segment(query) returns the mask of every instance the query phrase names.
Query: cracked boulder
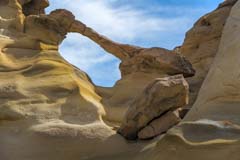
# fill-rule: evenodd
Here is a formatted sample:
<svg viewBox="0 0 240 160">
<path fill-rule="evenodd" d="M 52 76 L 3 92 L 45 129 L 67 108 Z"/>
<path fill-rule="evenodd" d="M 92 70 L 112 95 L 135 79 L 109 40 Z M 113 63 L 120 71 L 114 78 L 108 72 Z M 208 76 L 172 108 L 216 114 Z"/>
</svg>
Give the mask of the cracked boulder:
<svg viewBox="0 0 240 160">
<path fill-rule="evenodd" d="M 154 119 L 158 118 L 170 111 L 185 106 L 188 102 L 188 85 L 183 76 L 181 75 L 174 76 L 155 79 L 143 92 L 140 96 L 135 99 L 135 100 L 129 108 L 127 112 L 123 123 L 118 131 L 118 132 L 127 139 L 132 140 L 136 139 L 139 131 L 145 127 L 150 123 L 155 123 Z M 164 127 L 168 129 L 170 127 Z M 164 122 L 164 117 L 163 120 Z"/>
<path fill-rule="evenodd" d="M 177 110 L 167 112 L 167 113 L 158 118 L 154 120 L 148 125 L 139 132 L 138 133 L 138 138 L 141 139 L 147 139 L 155 137 L 167 131 L 172 127 L 179 123 L 181 120 L 179 113 L 179 112 L 178 108 Z"/>
</svg>

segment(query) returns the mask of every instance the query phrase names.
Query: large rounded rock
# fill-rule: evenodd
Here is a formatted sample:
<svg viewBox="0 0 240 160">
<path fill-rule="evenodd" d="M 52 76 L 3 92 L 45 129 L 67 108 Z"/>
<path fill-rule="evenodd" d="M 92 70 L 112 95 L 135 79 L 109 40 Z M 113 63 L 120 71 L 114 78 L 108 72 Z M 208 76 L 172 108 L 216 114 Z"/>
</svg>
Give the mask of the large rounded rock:
<svg viewBox="0 0 240 160">
<path fill-rule="evenodd" d="M 139 97 L 137 97 L 128 110 L 126 114 L 125 120 L 118 131 L 119 133 L 128 139 L 136 139 L 138 131 L 145 127 L 146 125 L 154 119 L 162 115 L 170 110 L 173 110 L 185 106 L 188 102 L 188 85 L 182 75 L 176 75 L 178 76 L 173 76 L 165 78 L 159 78 L 157 79 L 149 85 Z"/>
<path fill-rule="evenodd" d="M 140 131 L 138 133 L 138 138 L 141 139 L 147 139 L 155 137 L 166 132 L 172 127 L 181 121 L 181 119 L 179 115 L 179 111 L 177 110 L 173 111 L 170 111 L 158 118 L 154 120 L 144 128 Z"/>
</svg>

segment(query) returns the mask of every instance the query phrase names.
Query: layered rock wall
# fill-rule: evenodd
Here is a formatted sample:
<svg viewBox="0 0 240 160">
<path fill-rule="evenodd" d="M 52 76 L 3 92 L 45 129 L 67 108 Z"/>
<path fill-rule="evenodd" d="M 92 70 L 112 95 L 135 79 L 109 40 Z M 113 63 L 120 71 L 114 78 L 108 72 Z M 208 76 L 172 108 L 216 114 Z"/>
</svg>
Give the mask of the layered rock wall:
<svg viewBox="0 0 240 160">
<path fill-rule="evenodd" d="M 47 0 L 0 0 L 0 136 L 0 159 L 7 160 L 17 159 L 22 160 L 28 159 L 37 160 L 47 159 L 56 160 L 76 159 L 105 160 L 109 159 L 164 160 L 168 159 L 173 160 L 190 159 L 223 160 L 227 158 L 233 160 L 239 160 L 240 139 L 239 114 L 239 66 L 240 2 L 236 0 L 228 0 L 221 4 L 216 10 L 200 19 L 187 34 L 183 46 L 175 51 L 168 50 L 161 48 L 145 48 L 114 42 L 96 32 L 75 18 L 72 13 L 63 9 L 56 10 L 47 15 L 43 11 L 49 4 Z M 61 57 L 58 51 L 58 47 L 69 32 L 76 32 L 91 39 L 108 52 L 119 58 L 122 62 L 120 66 L 122 77 L 113 88 L 98 87 L 93 84 L 87 74 L 70 64 Z M 123 130 L 130 125 L 134 129 L 134 136 L 143 139 L 153 138 L 163 133 L 168 132 L 152 140 L 129 142 L 119 135 L 114 127 L 119 127 L 121 122 Z M 188 88 L 184 77 L 189 79 L 191 94 L 190 98 L 191 102 L 190 107 L 197 100 L 188 114 L 177 126 L 170 128 L 180 121 L 178 108 L 187 104 Z M 195 73 L 193 66 L 196 70 L 196 76 L 190 79 Z M 183 74 L 180 76 L 173 76 L 177 74 Z"/>
<path fill-rule="evenodd" d="M 222 36 L 222 32 L 230 13 L 232 7 L 236 2 L 238 0 L 228 0 L 219 5 L 217 9 L 212 12 L 205 15 L 198 20 L 190 30 L 186 33 L 186 37 L 182 46 L 180 47 L 179 52 L 185 56 L 192 64 L 196 72 L 195 76 L 187 79 L 189 83 L 190 87 L 190 99 L 189 108 L 193 105 L 198 95 L 198 93 L 207 74 L 218 50 L 220 41 Z"/>
</svg>

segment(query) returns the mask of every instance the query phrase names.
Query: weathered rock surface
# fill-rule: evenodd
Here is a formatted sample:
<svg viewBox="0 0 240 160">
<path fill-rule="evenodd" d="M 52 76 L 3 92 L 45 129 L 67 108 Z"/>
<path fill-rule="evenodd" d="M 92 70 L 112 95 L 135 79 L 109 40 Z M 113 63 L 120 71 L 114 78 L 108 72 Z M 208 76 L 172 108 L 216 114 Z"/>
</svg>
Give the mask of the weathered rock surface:
<svg viewBox="0 0 240 160">
<path fill-rule="evenodd" d="M 156 78 L 170 76 L 178 74 L 182 74 L 186 77 L 190 77 L 194 75 L 195 71 L 192 67 L 191 63 L 187 60 L 181 55 L 176 53 L 176 52 L 161 48 L 141 48 L 141 47 L 118 43 L 111 40 L 104 36 L 99 34 L 92 29 L 88 27 L 80 21 L 74 21 L 71 26 L 69 30 L 72 32 L 76 32 L 81 34 L 89 38 L 98 44 L 104 49 L 108 52 L 121 59 L 120 69 L 122 78 L 115 84 L 113 88 L 98 87 L 97 91 L 103 98 L 102 103 L 104 104 L 107 114 L 106 119 L 110 121 L 114 121 L 120 123 L 123 121 L 125 113 L 130 105 L 134 101 L 135 97 L 142 93 L 144 89 L 149 83 L 151 81 Z"/>
<path fill-rule="evenodd" d="M 44 8 L 48 6 L 48 0 L 0 0 L 0 136 L 0 159 L 7 160 L 40 160 L 44 159 L 59 160 L 74 159 L 107 160 L 164 160 L 201 159 L 212 160 L 239 160 L 240 139 L 239 114 L 239 66 L 240 2 L 236 0 L 228 0 L 221 4 L 216 11 L 206 16 L 196 23 L 195 28 L 188 33 L 183 47 L 177 50 L 187 57 L 188 61 L 175 51 L 170 51 L 160 48 L 152 48 L 148 49 L 134 46 L 116 43 L 97 33 L 90 28 L 75 19 L 71 13 L 65 10 L 57 10 L 48 15 L 44 14 Z M 65 61 L 58 52 L 58 47 L 68 32 L 77 32 L 90 38 L 106 50 L 122 60 L 120 68 L 122 72 L 122 77 L 113 88 L 96 87 L 85 73 Z M 161 93 L 161 90 L 153 91 L 158 96 L 151 96 L 143 92 L 152 80 L 178 74 L 182 74 L 186 77 L 194 75 L 194 71 L 189 61 L 195 65 L 197 72 L 196 80 L 189 79 L 191 90 L 196 93 L 209 69 L 211 68 L 198 96 L 197 101 L 184 120 L 168 131 L 179 120 L 173 110 L 186 104 L 186 96 L 179 96 L 181 103 L 177 104 L 174 100 L 178 101 L 176 97 L 170 93 L 183 93 L 181 88 L 178 92 L 175 87 L 172 92 L 168 86 L 165 93 Z M 139 116 L 131 115 L 142 121 L 133 124 L 141 126 L 133 133 L 144 139 L 153 137 L 167 131 L 166 135 L 149 141 L 130 143 L 126 142 L 112 127 L 123 121 L 127 110 L 134 110 L 143 114 Z M 142 109 L 141 102 L 149 102 L 147 98 L 158 104 L 166 98 L 167 109 L 163 106 L 146 105 L 146 111 L 138 111 Z M 212 65 L 210 60 L 203 60 L 208 56 L 213 57 L 217 54 Z M 202 67 L 196 63 L 203 58 Z M 199 48 L 192 48 L 195 44 L 199 44 Z M 148 120 L 144 120 L 145 115 L 149 115 Z M 229 17 L 232 4 L 234 6 Z M 219 50 L 218 45 L 221 38 L 221 42 Z M 223 35 L 221 34 L 225 23 Z M 193 84 L 199 84 L 196 88 Z M 142 99 L 134 99 L 142 96 Z M 174 98 L 169 100 L 169 96 Z M 195 94 L 192 99 L 194 101 Z"/>
<path fill-rule="evenodd" d="M 198 20 L 194 25 L 192 29 L 187 32 L 186 37 L 182 46 L 177 50 L 182 54 L 192 63 L 193 67 L 196 71 L 195 76 L 187 79 L 189 83 L 190 87 L 190 98 L 189 107 L 191 107 L 195 101 L 197 97 L 198 93 L 207 74 L 213 61 L 218 50 L 219 45 L 221 38 L 223 29 L 232 7 L 236 2 L 238 0 L 228 0 L 219 5 L 219 6 L 216 10 L 210 13 L 205 15 Z"/>
<path fill-rule="evenodd" d="M 85 27 L 82 33 L 79 24 L 85 26 L 75 19 L 71 12 L 61 9 L 53 11 L 48 15 L 44 14 L 44 8 L 48 6 L 48 1 L 42 0 L 8 0 L 0 2 L 0 96 L 1 100 L 0 105 L 0 158 L 5 160 L 16 159 L 22 160 L 27 159 L 49 159 L 53 160 L 78 159 L 90 159 L 94 157 L 105 157 L 119 154 L 119 151 L 134 153 L 141 149 L 146 145 L 145 143 L 129 144 L 119 135 L 113 130 L 109 115 L 105 110 L 109 110 L 103 102 L 105 97 L 98 94 L 94 85 L 85 73 L 67 62 L 61 57 L 58 51 L 58 46 L 64 39 L 68 32 L 78 32 L 90 38 L 98 43 L 105 49 L 121 59 L 128 60 L 134 57 L 137 51 L 149 51 L 140 47 L 120 44 L 110 41 L 87 27 Z M 181 56 L 169 51 L 162 49 L 153 49 L 156 50 L 151 56 L 157 58 L 156 65 L 148 67 L 149 72 L 158 65 L 162 64 L 161 75 L 181 73 L 186 76 L 190 76 L 194 74 L 191 64 Z M 151 77 L 137 83 L 140 89 L 152 80 L 160 76 L 159 69 L 153 73 L 146 73 Z M 139 92 L 134 90 L 130 98 L 134 99 L 134 93 Z M 139 69 L 140 76 L 145 75 Z M 122 114 L 126 113 L 122 111 L 115 115 Z M 107 119 L 106 124 L 102 119 Z M 123 87 L 127 88 L 126 82 Z M 121 103 L 126 102 L 121 99 Z M 125 105 L 125 110 L 129 107 Z M 110 151 L 105 149 L 110 147 Z M 60 152 L 57 155 L 56 150 Z M 19 149 L 20 146 L 25 148 Z M 98 38 L 100 35 L 100 43 Z M 157 55 L 161 53 L 161 57 Z"/>
<path fill-rule="evenodd" d="M 176 76 L 173 76 L 165 78 L 160 78 L 155 80 L 151 83 L 149 85 L 143 92 L 140 96 L 136 98 L 134 102 L 129 106 L 131 106 L 128 110 L 125 118 L 118 132 L 122 135 L 128 139 L 136 139 L 138 132 L 143 128 L 148 125 L 148 123 L 162 115 L 167 112 L 185 106 L 188 102 L 188 85 L 181 74 Z"/>
<path fill-rule="evenodd" d="M 239 80 L 239 56 L 240 45 L 238 36 L 240 33 L 240 22 L 239 18 L 240 14 L 240 1 L 238 1 L 231 12 L 223 32 L 222 39 L 220 43 L 219 51 L 216 56 L 209 72 L 199 93 L 198 98 L 191 112 L 186 119 L 198 119 L 202 118 L 214 120 L 219 121 L 228 121 L 239 124 L 239 120 L 238 115 L 239 111 L 239 107 L 237 107 L 239 103 L 240 90 L 239 85 L 240 81 Z"/>
<path fill-rule="evenodd" d="M 99 34 L 79 21 L 75 21 L 71 26 L 70 31 L 80 33 L 85 36 L 89 38 L 101 46 L 103 49 L 121 59 L 120 69 L 122 78 L 115 84 L 113 88 L 98 87 L 98 92 L 103 98 L 102 102 L 105 107 L 107 115 L 107 120 L 114 121 L 120 123 L 123 121 L 125 113 L 130 105 L 134 101 L 135 97 L 142 93 L 144 89 L 149 83 L 151 81 L 156 78 L 170 76 L 178 74 L 182 74 L 186 77 L 190 77 L 194 75 L 195 71 L 190 63 L 181 55 L 169 50 L 161 48 L 153 47 L 155 48 L 145 48 L 124 44 L 117 43 L 109 39 L 104 36 Z"/>
<path fill-rule="evenodd" d="M 48 0 L 19 0 L 20 4 L 22 5 L 23 11 L 23 12 L 26 16 L 31 15 L 35 15 L 44 14 L 45 12 L 45 8 L 49 6 L 49 4 Z"/>
<path fill-rule="evenodd" d="M 240 121 L 239 117 L 240 109 L 240 83 L 239 85 L 240 43 L 239 39 L 240 31 L 240 1 L 237 1 L 232 10 L 226 22 L 223 32 L 219 48 L 210 70 L 201 88 L 196 102 L 193 107 L 182 122 L 176 127 L 170 130 L 158 143 L 155 147 L 135 159 L 149 159 L 150 155 L 152 160 L 162 160 L 169 159 L 173 160 L 186 159 L 193 159 L 200 160 L 204 159 L 209 160 L 223 160 L 228 159 L 235 160 L 239 160 L 240 138 Z"/>
<path fill-rule="evenodd" d="M 108 52 L 111 53 L 123 61 L 120 66 L 120 68 L 123 79 L 125 75 L 137 72 L 149 73 L 153 73 L 155 72 L 159 74 L 166 75 L 171 75 L 182 74 L 186 77 L 191 77 L 196 73 L 193 69 L 191 64 L 181 55 L 177 54 L 172 51 L 161 48 L 141 48 L 141 47 L 124 44 L 117 43 L 99 34 L 79 21 L 75 21 L 70 29 L 71 32 L 75 32 L 80 33 L 85 36 L 89 38 L 98 44 L 104 49 Z"/>
<path fill-rule="evenodd" d="M 179 114 L 179 110 L 174 110 L 176 111 L 170 111 L 165 114 L 164 114 L 160 117 L 154 120 L 144 128 L 138 132 L 138 138 L 141 139 L 147 139 L 155 137 L 162 134 L 166 132 L 172 127 L 174 126 L 181 121 L 180 115 Z"/>
<path fill-rule="evenodd" d="M 95 87 L 91 82 L 88 76 L 82 71 L 76 68 L 64 60 L 60 55 L 57 49 L 59 44 L 61 43 L 68 31 L 67 27 L 74 18 L 70 12 L 60 10 L 51 13 L 51 15 L 34 15 L 26 16 L 22 10 L 22 5 L 15 0 L 4 1 L 0 0 L 0 13 L 0 100 L 0 160 L 7 160 L 16 159 L 20 160 L 29 159 L 33 160 L 48 159 L 54 160 L 77 159 L 85 159 L 97 156 L 114 154 L 119 151 L 119 147 L 129 150 L 128 146 L 121 136 L 115 134 L 114 130 L 104 123 L 102 119 L 105 114 L 104 108 L 101 102 L 101 98 L 95 91 Z M 108 153 L 101 148 L 109 147 L 112 144 L 119 144 L 112 147 L 112 151 Z M 36 9 L 33 4 L 33 8 L 28 8 L 29 12 Z M 34 4 L 35 0 L 27 3 Z"/>
</svg>

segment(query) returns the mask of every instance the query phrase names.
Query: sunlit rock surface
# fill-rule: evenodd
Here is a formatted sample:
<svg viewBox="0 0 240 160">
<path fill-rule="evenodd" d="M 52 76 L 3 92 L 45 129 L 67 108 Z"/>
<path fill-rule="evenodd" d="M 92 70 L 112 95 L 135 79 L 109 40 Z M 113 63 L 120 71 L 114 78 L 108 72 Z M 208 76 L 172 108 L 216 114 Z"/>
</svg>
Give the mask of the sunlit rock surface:
<svg viewBox="0 0 240 160">
<path fill-rule="evenodd" d="M 210 13 L 205 15 L 198 20 L 190 30 L 186 33 L 186 37 L 182 46 L 177 50 L 182 54 L 192 63 L 193 67 L 196 71 L 195 76 L 187 79 L 189 83 L 190 87 L 190 100 L 189 107 L 191 107 L 195 101 L 197 97 L 198 93 L 207 74 L 213 61 L 218 50 L 222 34 L 223 29 L 232 7 L 236 2 L 238 0 L 228 0 L 219 5 L 217 9 Z"/>
<path fill-rule="evenodd" d="M 67 62 L 61 57 L 58 51 L 58 46 L 65 37 L 72 21 L 74 20 L 74 16 L 68 12 L 55 11 L 49 15 L 40 15 L 36 14 L 27 16 L 22 10 L 22 6 L 15 0 L 8 1 L 1 1 L 0 10 L 0 93 L 0 159 L 4 160 L 17 159 L 21 160 L 28 159 L 82 159 L 87 157 L 114 154 L 114 150 L 118 151 L 120 147 L 127 149 L 125 141 L 103 122 L 102 118 L 105 114 L 104 108 L 101 102 L 101 98 L 95 91 L 95 87 L 85 73 Z M 119 145 L 115 150 L 113 146 L 111 152 L 104 151 L 103 146 L 108 147 L 115 143 Z M 34 6 L 29 8 L 28 13 L 32 14 L 31 9 L 36 10 Z M 32 1 L 31 5 L 36 3 Z"/>
<path fill-rule="evenodd" d="M 150 150 L 143 154 L 142 155 L 146 158 L 140 157 L 135 159 L 149 159 L 150 155 L 152 160 L 163 160 L 168 159 L 172 160 L 187 159 L 193 159 L 200 160 L 204 159 L 209 160 L 225 160 L 223 159 L 239 160 L 239 155 L 238 151 L 240 148 L 240 127 L 239 112 L 240 114 L 239 101 L 240 92 L 239 83 L 239 59 L 240 43 L 239 39 L 240 31 L 240 1 L 237 1 L 230 13 L 223 31 L 219 48 L 209 72 L 201 88 L 196 102 L 193 107 L 182 122 L 176 127 L 172 129 Z"/>
<path fill-rule="evenodd" d="M 187 83 L 182 75 L 176 75 L 178 76 L 173 76 L 165 78 L 160 78 L 153 81 L 155 82 L 150 83 L 140 96 L 135 98 L 133 102 L 130 106 L 127 112 L 123 122 L 118 132 L 122 135 L 128 139 L 136 139 L 139 131 L 145 127 L 152 121 L 157 118 L 159 119 L 163 116 L 169 111 L 173 111 L 188 104 L 188 97 L 189 89 Z M 173 120 L 172 124 L 176 124 L 176 120 Z M 152 125 L 150 123 L 150 128 Z M 166 130 L 161 132 L 166 132 Z M 156 123 L 153 124 L 156 126 Z M 170 123 L 166 124 L 167 125 Z"/>
<path fill-rule="evenodd" d="M 240 2 L 236 0 L 228 0 L 220 5 L 217 10 L 209 14 L 196 23 L 196 29 L 189 31 L 182 47 L 172 51 L 160 48 L 146 48 L 113 42 L 77 20 L 71 12 L 62 9 L 54 11 L 47 16 L 43 9 L 49 5 L 47 0 L 0 0 L 0 7 L 0 140 L 0 159 L 7 160 L 40 160 L 44 159 L 59 160 L 150 160 L 186 160 L 190 159 L 223 160 L 227 159 L 239 160 L 240 139 L 239 115 L 240 111 L 239 107 L 240 89 L 239 79 L 240 21 Z M 188 79 L 190 83 L 190 91 L 193 91 L 192 104 L 204 79 L 205 79 L 195 103 L 190 111 L 178 125 L 172 128 L 179 120 L 175 109 L 185 104 L 178 105 L 163 115 L 158 115 L 139 131 L 138 136 L 141 140 L 156 137 L 152 140 L 130 142 L 126 140 L 115 131 L 124 120 L 127 109 L 131 110 L 132 104 L 139 96 L 144 95 L 144 90 L 155 78 L 164 78 L 178 74 L 183 74 L 182 79 L 193 76 L 195 72 L 193 68 L 196 68 L 196 76 Z M 77 32 L 91 39 L 108 52 L 119 58 L 122 62 L 120 67 L 122 77 L 113 88 L 98 87 L 93 84 L 87 74 L 70 64 L 61 57 L 58 51 L 58 47 L 68 32 Z M 204 72 L 201 72 L 202 68 L 195 64 L 205 53 L 211 57 L 209 61 L 203 60 Z M 191 42 L 199 44 L 205 49 L 191 49 Z M 166 134 L 155 137 L 169 129 Z M 198 86 L 193 86 L 194 77 Z M 154 97 L 147 94 L 145 98 Z M 153 111 L 149 106 L 147 110 Z"/>
</svg>

